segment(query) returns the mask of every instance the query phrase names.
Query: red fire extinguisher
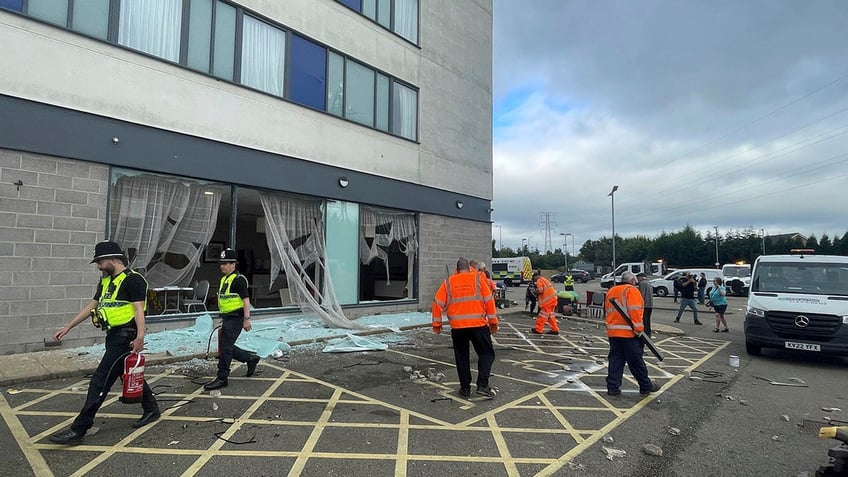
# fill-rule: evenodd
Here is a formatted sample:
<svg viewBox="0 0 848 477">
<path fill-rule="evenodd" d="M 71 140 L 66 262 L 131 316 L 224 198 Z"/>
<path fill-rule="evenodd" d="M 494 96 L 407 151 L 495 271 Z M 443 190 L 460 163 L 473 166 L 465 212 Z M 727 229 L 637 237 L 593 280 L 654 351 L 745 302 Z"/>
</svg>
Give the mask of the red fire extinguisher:
<svg viewBox="0 0 848 477">
<path fill-rule="evenodd" d="M 123 386 L 123 391 L 119 401 L 127 404 L 138 403 L 142 401 L 143 388 L 144 384 L 144 372 L 145 356 L 139 353 L 131 353 L 124 359 L 124 371 L 122 376 Z"/>
</svg>

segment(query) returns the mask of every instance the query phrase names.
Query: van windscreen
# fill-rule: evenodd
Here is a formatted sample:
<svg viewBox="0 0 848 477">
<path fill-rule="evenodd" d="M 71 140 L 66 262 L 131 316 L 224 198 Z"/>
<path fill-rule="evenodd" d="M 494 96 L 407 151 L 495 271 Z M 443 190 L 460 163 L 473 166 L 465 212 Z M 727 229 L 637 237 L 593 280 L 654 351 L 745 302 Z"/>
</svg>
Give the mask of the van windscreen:
<svg viewBox="0 0 848 477">
<path fill-rule="evenodd" d="M 751 292 L 771 292 L 809 294 L 848 295 L 848 266 L 842 264 L 828 263 L 765 262 L 757 265 L 751 284 Z"/>
</svg>

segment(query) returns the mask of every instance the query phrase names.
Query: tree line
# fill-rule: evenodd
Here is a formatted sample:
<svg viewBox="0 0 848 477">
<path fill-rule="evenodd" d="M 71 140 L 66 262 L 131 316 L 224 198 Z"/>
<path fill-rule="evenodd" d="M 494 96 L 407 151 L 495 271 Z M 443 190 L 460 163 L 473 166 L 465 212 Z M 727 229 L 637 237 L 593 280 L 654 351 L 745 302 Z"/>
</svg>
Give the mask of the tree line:
<svg viewBox="0 0 848 477">
<path fill-rule="evenodd" d="M 682 231 L 669 233 L 665 232 L 656 237 L 638 236 L 627 238 L 616 236 L 616 263 L 663 260 L 670 268 L 701 267 L 714 268 L 716 261 L 720 264 L 740 262 L 751 263 L 764 252 L 768 254 L 786 254 L 797 248 L 813 249 L 816 254 L 848 255 L 848 233 L 830 238 L 826 233 L 818 239 L 812 234 L 806 241 L 801 236 L 787 234 L 773 237 L 763 236 L 753 229 L 729 232 L 717 238 L 711 231 L 704 235 L 687 225 Z M 492 240 L 492 258 L 506 257 L 529 256 L 535 268 L 563 270 L 565 265 L 564 250 L 560 248 L 543 253 L 524 244 L 523 250 L 505 247 L 500 250 L 495 248 L 496 242 Z M 569 269 L 578 261 L 589 262 L 608 271 L 612 263 L 612 239 L 606 236 L 596 240 L 587 240 L 580 248 L 575 258 L 567 250 Z"/>
</svg>

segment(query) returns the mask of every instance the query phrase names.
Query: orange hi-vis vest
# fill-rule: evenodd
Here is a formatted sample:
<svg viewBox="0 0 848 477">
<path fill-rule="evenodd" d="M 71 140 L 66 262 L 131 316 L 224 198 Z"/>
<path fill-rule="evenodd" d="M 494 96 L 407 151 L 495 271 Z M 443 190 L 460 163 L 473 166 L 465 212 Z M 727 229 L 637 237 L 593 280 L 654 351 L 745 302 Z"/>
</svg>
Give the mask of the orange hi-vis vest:
<svg viewBox="0 0 848 477">
<path fill-rule="evenodd" d="M 557 293 L 555 288 L 551 281 L 544 277 L 540 276 L 536 279 L 537 295 L 538 305 L 540 309 L 547 306 L 556 305 L 557 297 Z"/>
<path fill-rule="evenodd" d="M 479 327 L 498 323 L 494 298 L 490 286 L 480 279 L 479 273 L 470 270 L 466 270 L 455 274 L 443 281 L 435 295 L 431 310 L 433 328 L 442 327 L 442 310 L 444 309 L 452 329 Z"/>
<path fill-rule="evenodd" d="M 629 284 L 616 285 L 608 291 L 605 301 L 607 334 L 609 337 L 632 338 L 636 337 L 634 330 L 640 332 L 644 332 L 643 317 L 643 310 L 644 304 L 642 296 L 637 287 Z M 627 313 L 633 324 L 633 329 L 613 306 L 610 301 L 613 297 Z"/>
</svg>

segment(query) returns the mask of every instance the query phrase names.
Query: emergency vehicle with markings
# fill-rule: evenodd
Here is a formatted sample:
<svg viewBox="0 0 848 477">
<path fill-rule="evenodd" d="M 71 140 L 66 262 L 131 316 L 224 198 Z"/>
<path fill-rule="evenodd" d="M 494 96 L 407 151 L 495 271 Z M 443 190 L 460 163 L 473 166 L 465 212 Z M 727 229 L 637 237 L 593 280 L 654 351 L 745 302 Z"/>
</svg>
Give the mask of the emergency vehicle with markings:
<svg viewBox="0 0 848 477">
<path fill-rule="evenodd" d="M 502 281 L 504 285 L 516 287 L 531 280 L 533 271 L 531 262 L 529 257 L 514 257 L 510 258 L 493 258 L 491 270 L 493 280 L 498 281 Z"/>
</svg>

